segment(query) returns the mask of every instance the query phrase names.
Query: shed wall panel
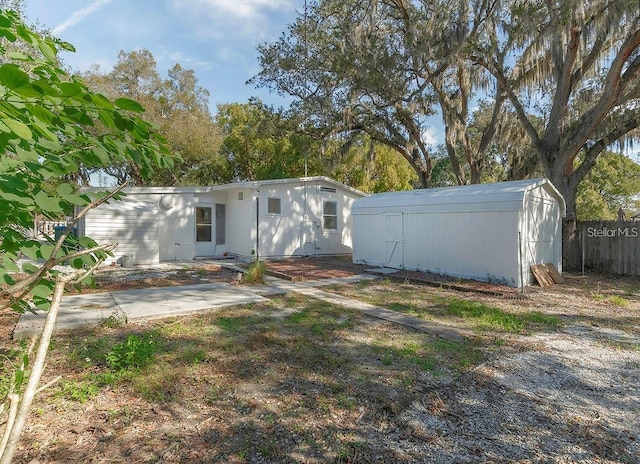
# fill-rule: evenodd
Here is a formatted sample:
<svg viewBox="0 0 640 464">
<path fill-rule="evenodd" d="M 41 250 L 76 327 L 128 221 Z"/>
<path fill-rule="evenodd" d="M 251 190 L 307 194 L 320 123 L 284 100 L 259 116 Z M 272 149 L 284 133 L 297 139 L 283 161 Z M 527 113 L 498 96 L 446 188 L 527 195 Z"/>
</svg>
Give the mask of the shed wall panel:
<svg viewBox="0 0 640 464">
<path fill-rule="evenodd" d="M 384 266 L 426 271 L 479 280 L 501 282 L 513 286 L 520 286 L 530 282 L 530 265 L 543 262 L 555 264 L 560 271 L 561 249 L 561 218 L 564 214 L 564 200 L 547 179 L 530 180 L 404 192 L 388 192 L 355 201 L 353 209 L 354 237 L 354 261 Z M 402 215 L 402 252 L 394 257 L 403 256 L 400 261 L 388 259 L 388 245 L 385 219 L 393 214 Z"/>
</svg>

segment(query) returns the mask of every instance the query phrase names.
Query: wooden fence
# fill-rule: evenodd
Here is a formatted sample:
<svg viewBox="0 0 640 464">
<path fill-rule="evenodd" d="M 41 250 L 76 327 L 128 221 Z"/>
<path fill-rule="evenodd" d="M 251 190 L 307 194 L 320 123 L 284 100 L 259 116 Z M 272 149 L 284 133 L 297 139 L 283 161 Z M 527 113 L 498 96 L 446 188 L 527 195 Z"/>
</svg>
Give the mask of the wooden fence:
<svg viewBox="0 0 640 464">
<path fill-rule="evenodd" d="M 626 221 L 585 221 L 577 223 L 577 230 L 572 234 L 567 232 L 567 223 L 565 223 L 565 230 L 563 242 L 563 270 L 574 271 L 590 270 L 598 272 L 623 275 L 640 275 L 640 222 Z"/>
</svg>

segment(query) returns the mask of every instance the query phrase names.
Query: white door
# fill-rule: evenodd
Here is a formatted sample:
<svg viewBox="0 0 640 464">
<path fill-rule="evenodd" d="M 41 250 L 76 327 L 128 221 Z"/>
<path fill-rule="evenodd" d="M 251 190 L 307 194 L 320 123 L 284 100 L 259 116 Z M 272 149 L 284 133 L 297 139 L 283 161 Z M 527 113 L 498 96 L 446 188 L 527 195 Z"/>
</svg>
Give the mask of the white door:
<svg viewBox="0 0 640 464">
<path fill-rule="evenodd" d="M 402 213 L 385 213 L 384 217 L 385 229 L 385 266 L 393 268 L 403 268 L 403 222 Z"/>
<path fill-rule="evenodd" d="M 558 246 L 556 239 L 558 223 L 552 219 L 559 217 L 558 208 L 557 203 L 544 199 L 534 197 L 530 195 L 528 199 L 527 218 L 527 251 L 528 265 L 535 264 L 550 263 L 557 264 L 559 259 Z"/>
<path fill-rule="evenodd" d="M 214 205 L 204 204 L 199 204 L 195 206 L 195 234 L 196 244 L 195 248 L 196 256 L 215 256 L 215 242 L 213 218 L 214 209 Z"/>
</svg>

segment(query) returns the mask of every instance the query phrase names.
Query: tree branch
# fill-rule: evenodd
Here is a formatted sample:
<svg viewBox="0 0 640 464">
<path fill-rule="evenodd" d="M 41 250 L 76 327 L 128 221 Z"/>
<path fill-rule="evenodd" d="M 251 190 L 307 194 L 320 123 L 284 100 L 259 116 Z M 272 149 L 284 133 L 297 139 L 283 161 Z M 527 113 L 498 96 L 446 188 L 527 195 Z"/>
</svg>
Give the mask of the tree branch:
<svg viewBox="0 0 640 464">
<path fill-rule="evenodd" d="M 108 244 L 102 247 L 93 248 L 89 250 L 85 250 L 58 258 L 54 258 L 62 248 L 65 241 L 78 221 L 87 214 L 90 210 L 95 208 L 112 198 L 126 186 L 126 183 L 119 186 L 104 197 L 94 200 L 80 211 L 57 240 L 51 253 L 51 257 L 42 265 L 38 271 L 0 292 L 0 296 L 10 301 L 10 303 L 4 302 L 0 304 L 0 310 L 10 306 L 30 292 L 33 288 L 52 268 L 68 260 L 94 252 L 99 251 L 108 251 L 112 244 Z M 17 293 L 21 294 L 17 297 L 12 296 Z"/>
</svg>

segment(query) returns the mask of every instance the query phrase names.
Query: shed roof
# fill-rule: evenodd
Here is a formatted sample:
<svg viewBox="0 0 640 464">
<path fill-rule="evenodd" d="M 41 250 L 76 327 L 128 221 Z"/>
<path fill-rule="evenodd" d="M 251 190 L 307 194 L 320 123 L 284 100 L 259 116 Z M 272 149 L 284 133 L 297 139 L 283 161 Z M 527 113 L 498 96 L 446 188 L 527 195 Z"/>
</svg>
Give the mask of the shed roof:
<svg viewBox="0 0 640 464">
<path fill-rule="evenodd" d="M 425 189 L 380 193 L 356 200 L 353 206 L 353 214 L 363 213 L 367 210 L 383 210 L 414 209 L 445 212 L 462 211 L 496 211 L 523 210 L 527 193 L 535 188 L 542 188 L 558 201 L 563 215 L 565 211 L 565 202 L 562 196 L 547 178 L 503 182 Z"/>
</svg>

